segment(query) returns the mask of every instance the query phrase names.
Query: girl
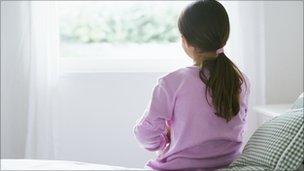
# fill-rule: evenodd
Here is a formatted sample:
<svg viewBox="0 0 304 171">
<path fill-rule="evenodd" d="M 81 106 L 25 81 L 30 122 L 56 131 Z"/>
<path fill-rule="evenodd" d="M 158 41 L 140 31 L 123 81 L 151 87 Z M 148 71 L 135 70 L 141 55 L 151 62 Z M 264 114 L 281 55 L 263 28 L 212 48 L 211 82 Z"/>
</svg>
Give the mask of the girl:
<svg viewBox="0 0 304 171">
<path fill-rule="evenodd" d="M 149 161 L 147 167 L 157 170 L 213 170 L 227 166 L 235 159 L 239 156 L 242 142 L 247 113 L 249 90 L 249 83 L 247 78 L 233 63 L 225 54 L 223 48 L 227 41 L 230 29 L 228 16 L 223 6 L 218 2 L 214 0 L 200 0 L 189 5 L 181 14 L 178 23 L 179 30 L 182 36 L 182 45 L 187 55 L 193 59 L 194 65 L 189 67 L 183 68 L 169 74 L 159 79 L 158 83 L 154 89 L 151 102 L 144 115 L 137 123 L 134 129 L 135 136 L 144 148 L 151 151 L 160 151 L 157 159 Z"/>
</svg>

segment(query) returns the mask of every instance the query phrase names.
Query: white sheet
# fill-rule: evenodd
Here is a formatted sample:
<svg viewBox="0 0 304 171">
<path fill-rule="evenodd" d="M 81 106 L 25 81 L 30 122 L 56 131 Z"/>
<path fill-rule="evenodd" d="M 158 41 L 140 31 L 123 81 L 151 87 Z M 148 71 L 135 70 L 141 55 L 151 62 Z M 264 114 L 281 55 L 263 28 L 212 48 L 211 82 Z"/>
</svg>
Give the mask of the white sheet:
<svg viewBox="0 0 304 171">
<path fill-rule="evenodd" d="M 1 159 L 1 170 L 143 170 L 145 169 L 128 168 L 117 166 L 101 165 L 97 164 L 89 163 L 74 161 L 53 160 L 40 160 L 20 159 Z"/>
</svg>

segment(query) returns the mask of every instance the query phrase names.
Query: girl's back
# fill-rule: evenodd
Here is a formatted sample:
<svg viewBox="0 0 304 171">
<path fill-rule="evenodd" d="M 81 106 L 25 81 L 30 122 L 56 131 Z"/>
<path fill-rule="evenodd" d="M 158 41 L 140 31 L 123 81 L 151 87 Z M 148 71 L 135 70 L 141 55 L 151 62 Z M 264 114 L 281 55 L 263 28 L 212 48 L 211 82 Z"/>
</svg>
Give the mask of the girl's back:
<svg viewBox="0 0 304 171">
<path fill-rule="evenodd" d="M 216 112 L 211 104 L 208 104 L 205 95 L 206 87 L 199 78 L 199 68 L 195 66 L 189 67 L 180 69 L 165 76 L 159 79 L 159 84 L 154 88 L 153 95 L 151 102 L 144 115 L 137 123 L 134 130 L 138 139 L 146 149 L 153 151 L 160 150 L 159 155 L 156 159 L 148 162 L 147 166 L 158 170 L 199 169 L 214 169 L 223 167 L 230 164 L 240 153 L 248 104 L 249 86 L 248 78 L 246 84 L 242 84 L 242 89 L 240 101 L 241 106 L 238 115 L 234 117 L 227 123 L 226 120 L 214 114 Z M 171 128 L 170 138 L 166 138 L 164 134 L 166 125 Z"/>
</svg>

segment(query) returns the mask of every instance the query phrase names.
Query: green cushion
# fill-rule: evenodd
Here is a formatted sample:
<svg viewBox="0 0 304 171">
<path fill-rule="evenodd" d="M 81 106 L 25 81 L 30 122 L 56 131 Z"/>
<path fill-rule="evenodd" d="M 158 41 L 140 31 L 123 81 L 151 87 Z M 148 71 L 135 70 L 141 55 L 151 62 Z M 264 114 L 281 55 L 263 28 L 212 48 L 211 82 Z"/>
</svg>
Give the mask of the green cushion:
<svg viewBox="0 0 304 171">
<path fill-rule="evenodd" d="M 302 103 L 304 103 L 303 98 L 304 100 L 304 94 L 302 93 L 297 99 L 294 103 L 292 107 L 292 109 L 299 109 L 303 108 L 304 104 Z"/>
<path fill-rule="evenodd" d="M 304 135 L 303 126 L 303 108 L 293 110 L 274 118 L 264 124 L 253 134 L 244 148 L 242 155 L 227 168 L 221 170 L 248 170 L 248 168 L 255 168 L 250 170 L 296 170 L 304 159 L 304 140 L 303 133 Z"/>
<path fill-rule="evenodd" d="M 253 166 L 248 165 L 244 166 L 246 165 L 239 166 L 241 165 L 237 166 L 236 166 L 220 169 L 216 170 L 219 171 L 266 171 L 266 169 L 265 168 L 260 166 L 256 166 L 252 165 Z"/>
</svg>

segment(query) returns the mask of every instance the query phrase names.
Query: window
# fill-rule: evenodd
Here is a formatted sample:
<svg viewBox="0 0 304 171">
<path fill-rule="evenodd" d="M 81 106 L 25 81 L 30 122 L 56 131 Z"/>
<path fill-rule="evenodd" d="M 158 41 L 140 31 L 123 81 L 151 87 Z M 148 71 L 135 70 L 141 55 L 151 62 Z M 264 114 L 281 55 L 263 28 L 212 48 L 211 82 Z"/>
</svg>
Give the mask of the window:
<svg viewBox="0 0 304 171">
<path fill-rule="evenodd" d="M 190 2 L 186 1 L 115 1 L 68 2 L 59 2 L 60 48 L 60 59 L 63 70 L 70 71 L 138 71 L 142 72 L 149 71 L 167 71 L 190 64 L 191 60 L 186 56 L 181 47 L 180 36 L 177 26 L 178 17 L 183 8 Z"/>
</svg>

